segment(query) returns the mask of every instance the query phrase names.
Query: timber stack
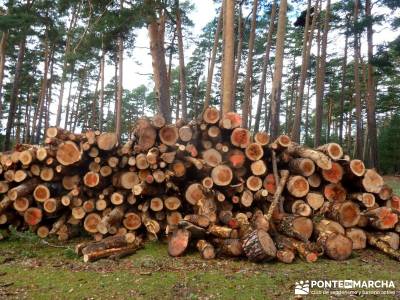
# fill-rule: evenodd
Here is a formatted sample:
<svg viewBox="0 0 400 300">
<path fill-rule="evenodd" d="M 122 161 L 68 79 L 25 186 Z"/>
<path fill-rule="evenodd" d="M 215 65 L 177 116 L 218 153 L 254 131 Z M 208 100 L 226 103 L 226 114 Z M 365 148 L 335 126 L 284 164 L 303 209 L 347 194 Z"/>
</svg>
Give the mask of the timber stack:
<svg viewBox="0 0 400 300">
<path fill-rule="evenodd" d="M 143 241 L 168 237 L 168 251 L 171 256 L 182 256 L 190 247 L 197 248 L 204 260 L 219 257 L 245 257 L 256 262 L 276 259 L 285 263 L 291 263 L 296 256 L 308 262 L 314 262 L 322 255 L 335 260 L 346 260 L 354 250 L 364 249 L 369 245 L 399 260 L 400 200 L 374 169 L 366 169 L 363 162 L 345 155 L 340 145 L 332 143 L 313 149 L 293 143 L 288 136 L 282 135 L 272 141 L 266 132 L 252 133 L 241 126 L 241 117 L 233 112 L 222 115 L 216 108 L 208 107 L 199 119 L 187 123 L 179 119 L 175 124 L 167 124 L 161 115 L 139 119 L 134 126 L 133 138 L 121 144 L 116 134 L 93 131 L 77 134 L 55 127 L 47 129 L 43 146 L 19 144 L 14 150 L 1 154 L 0 209 L 0 226 L 6 228 L 11 225 L 20 230 L 32 230 L 41 238 L 54 236 L 63 241 L 85 233 L 93 236 L 93 241 L 76 245 L 76 252 L 89 262 L 104 257 L 121 257 L 132 253 L 143 245 Z"/>
</svg>

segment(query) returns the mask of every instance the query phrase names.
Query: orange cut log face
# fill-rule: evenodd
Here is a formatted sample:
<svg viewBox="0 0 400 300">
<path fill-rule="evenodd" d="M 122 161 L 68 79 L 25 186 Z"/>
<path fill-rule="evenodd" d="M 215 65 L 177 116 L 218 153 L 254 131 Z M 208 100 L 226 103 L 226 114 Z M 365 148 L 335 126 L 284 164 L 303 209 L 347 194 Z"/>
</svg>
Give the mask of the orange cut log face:
<svg viewBox="0 0 400 300">
<path fill-rule="evenodd" d="M 337 183 L 341 181 L 343 176 L 343 168 L 338 163 L 334 162 L 332 162 L 332 168 L 328 170 L 323 170 L 323 175 L 324 179 L 332 183 Z"/>
<path fill-rule="evenodd" d="M 250 134 L 248 130 L 241 128 L 235 128 L 231 135 L 231 140 L 232 144 L 241 148 L 246 148 L 250 143 Z"/>
<path fill-rule="evenodd" d="M 358 176 L 362 176 L 365 172 L 365 167 L 364 163 L 360 160 L 355 159 L 350 162 L 350 167 L 354 174 Z"/>
<path fill-rule="evenodd" d="M 343 152 L 341 148 L 338 144 L 334 143 L 331 143 L 329 147 L 329 151 L 332 157 L 336 158 L 340 158 L 342 156 Z"/>
<path fill-rule="evenodd" d="M 346 192 L 344 188 L 340 185 L 336 184 L 328 184 L 330 185 L 326 185 L 324 189 L 324 194 L 326 198 L 330 201 L 335 202 L 344 202 L 346 199 Z"/>
<path fill-rule="evenodd" d="M 99 181 L 99 178 L 97 174 L 93 172 L 88 172 L 85 176 L 85 177 L 84 181 L 86 185 L 90 187 L 94 187 L 98 185 Z"/>
<path fill-rule="evenodd" d="M 24 215 L 24 219 L 27 224 L 31 226 L 37 225 L 41 220 L 42 218 L 42 211 L 39 209 L 35 208 L 31 208 L 27 210 Z"/>
</svg>

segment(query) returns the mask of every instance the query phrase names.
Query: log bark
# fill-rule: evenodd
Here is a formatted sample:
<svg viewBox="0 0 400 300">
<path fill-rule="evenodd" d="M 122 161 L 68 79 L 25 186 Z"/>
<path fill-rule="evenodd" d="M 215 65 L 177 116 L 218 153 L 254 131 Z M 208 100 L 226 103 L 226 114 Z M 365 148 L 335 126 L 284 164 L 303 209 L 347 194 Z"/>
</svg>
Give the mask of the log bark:
<svg viewBox="0 0 400 300">
<path fill-rule="evenodd" d="M 38 183 L 39 185 L 40 180 L 36 178 L 32 178 L 15 187 L 11 189 L 7 192 L 7 196 L 12 200 L 16 200 L 17 198 L 24 197 L 32 193 L 37 185 Z"/>
<path fill-rule="evenodd" d="M 245 254 L 250 261 L 259 262 L 266 260 L 271 260 L 276 257 L 277 250 L 275 245 L 272 239 L 267 232 L 260 230 L 254 230 L 243 239 L 242 246 Z"/>
<path fill-rule="evenodd" d="M 380 250 L 391 257 L 399 261 L 400 261 L 400 251 L 395 249 L 391 248 L 389 244 L 383 241 L 377 237 L 370 233 L 367 233 L 367 238 L 368 244 Z"/>
<path fill-rule="evenodd" d="M 305 158 L 298 158 L 296 159 L 290 160 L 289 164 L 289 168 L 292 174 L 298 174 L 307 177 L 312 175 L 315 171 L 315 167 L 314 163 L 311 159 Z"/>
<path fill-rule="evenodd" d="M 277 227 L 278 230 L 287 236 L 295 238 L 305 242 L 309 240 L 312 234 L 313 230 L 313 222 L 308 218 L 299 216 L 291 215 L 286 215 L 281 218 L 278 222 Z"/>
<path fill-rule="evenodd" d="M 314 161 L 315 164 L 319 167 L 324 170 L 328 170 L 331 169 L 332 165 L 330 158 L 321 152 L 311 149 L 292 143 L 290 146 L 288 146 L 286 151 L 290 154 L 293 155 L 304 158 L 308 158 Z"/>
</svg>

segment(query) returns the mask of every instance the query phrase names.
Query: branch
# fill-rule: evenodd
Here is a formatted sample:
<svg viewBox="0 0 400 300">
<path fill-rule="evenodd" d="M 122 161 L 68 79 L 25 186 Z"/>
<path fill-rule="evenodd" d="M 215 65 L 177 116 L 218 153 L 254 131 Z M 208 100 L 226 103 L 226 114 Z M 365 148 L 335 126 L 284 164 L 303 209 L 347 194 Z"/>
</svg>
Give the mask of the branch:
<svg viewBox="0 0 400 300">
<path fill-rule="evenodd" d="M 91 26 L 91 23 L 90 23 L 92 15 L 92 6 L 91 4 L 89 5 L 90 9 L 90 14 L 88 23 L 83 33 L 73 51 L 75 53 L 78 48 L 85 37 Z M 107 11 L 108 6 L 114 1 L 112 0 L 110 0 L 107 4 L 103 12 L 100 14 L 92 25 L 96 25 L 104 15 Z M 90 1 L 89 2 L 90 4 Z"/>
</svg>

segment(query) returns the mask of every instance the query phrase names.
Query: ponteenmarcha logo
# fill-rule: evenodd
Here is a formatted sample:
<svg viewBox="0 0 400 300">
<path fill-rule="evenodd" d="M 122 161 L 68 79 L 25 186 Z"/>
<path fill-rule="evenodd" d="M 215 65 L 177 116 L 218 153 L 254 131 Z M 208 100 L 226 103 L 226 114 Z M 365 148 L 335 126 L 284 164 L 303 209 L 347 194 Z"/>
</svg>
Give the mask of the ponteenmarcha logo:
<svg viewBox="0 0 400 300">
<path fill-rule="evenodd" d="M 355 294 L 394 294 L 395 290 L 395 286 L 394 281 L 390 280 L 305 280 L 295 281 L 295 295 L 322 294 L 348 294 L 346 295 Z"/>
<path fill-rule="evenodd" d="M 300 281 L 295 283 L 295 295 L 308 295 L 310 290 L 310 288 L 309 281 L 307 280 L 305 281 Z"/>
</svg>

